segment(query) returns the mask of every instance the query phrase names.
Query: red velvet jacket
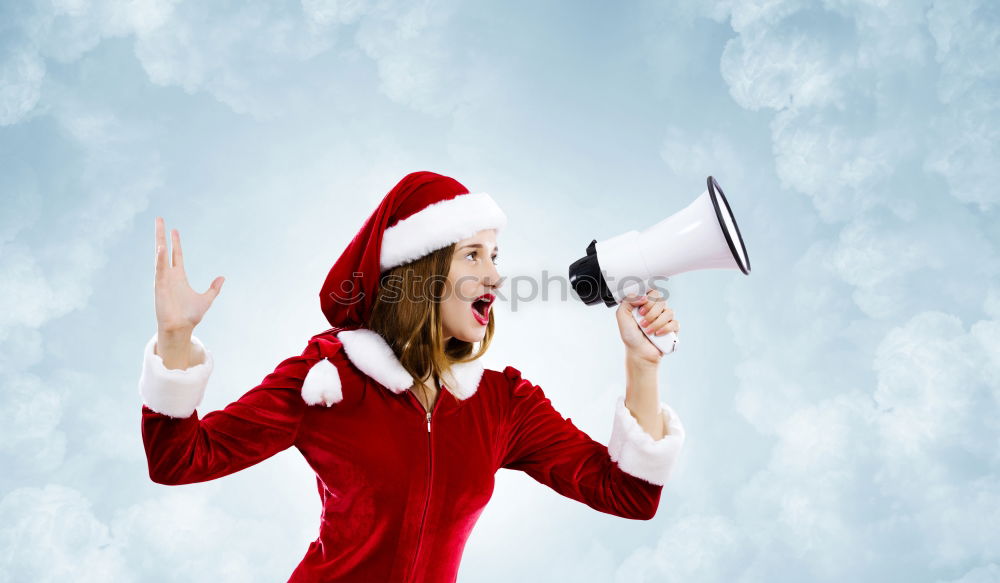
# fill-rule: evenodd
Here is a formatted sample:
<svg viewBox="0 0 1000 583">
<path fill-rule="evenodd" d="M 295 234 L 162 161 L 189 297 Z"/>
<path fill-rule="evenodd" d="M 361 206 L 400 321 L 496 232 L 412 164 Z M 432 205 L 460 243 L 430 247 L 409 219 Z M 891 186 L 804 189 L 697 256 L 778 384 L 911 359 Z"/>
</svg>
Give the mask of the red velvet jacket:
<svg viewBox="0 0 1000 583">
<path fill-rule="evenodd" d="M 200 417 L 194 408 L 201 402 L 213 364 L 212 354 L 194 337 L 201 363 L 184 370 L 167 370 L 155 350 L 156 335 L 147 343 L 139 389 L 143 399 L 141 428 L 151 480 L 160 484 L 175 485 L 212 480 L 250 466 L 294 445 L 315 471 L 322 508 L 320 531 L 288 582 L 455 582 L 465 542 L 494 490 L 494 474 L 501 468 L 520 470 L 559 493 L 605 513 L 641 521 L 653 517 L 684 440 L 683 426 L 670 407 L 660 403 L 669 435 L 655 442 L 638 424 L 618 397 L 609 447 L 595 441 L 555 410 L 543 391 L 510 365 L 500 372 L 483 368 L 479 361 L 458 366 L 428 413 L 409 389 L 413 382 L 382 337 L 368 329 L 341 331 L 335 328 L 312 337 L 302 354 L 285 360 L 257 386 L 224 408 Z"/>
</svg>

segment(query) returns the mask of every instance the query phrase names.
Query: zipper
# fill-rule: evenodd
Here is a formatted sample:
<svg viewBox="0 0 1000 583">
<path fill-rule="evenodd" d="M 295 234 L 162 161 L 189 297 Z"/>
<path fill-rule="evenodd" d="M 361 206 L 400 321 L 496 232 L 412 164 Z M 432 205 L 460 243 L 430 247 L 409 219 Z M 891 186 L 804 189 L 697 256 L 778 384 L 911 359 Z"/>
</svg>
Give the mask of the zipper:
<svg viewBox="0 0 1000 583">
<path fill-rule="evenodd" d="M 424 525 L 429 504 L 429 499 L 431 490 L 433 471 L 433 462 L 431 434 L 431 425 L 432 411 L 436 409 L 441 399 L 440 392 L 436 397 L 435 402 L 430 411 L 426 411 L 428 464 L 427 490 L 419 528 L 418 529 L 417 543 L 410 569 L 410 581 L 415 580 L 416 576 L 415 569 L 421 546 Z M 421 410 L 424 410 L 423 406 L 411 391 L 411 396 Z M 443 384 L 439 390 L 444 390 Z"/>
</svg>

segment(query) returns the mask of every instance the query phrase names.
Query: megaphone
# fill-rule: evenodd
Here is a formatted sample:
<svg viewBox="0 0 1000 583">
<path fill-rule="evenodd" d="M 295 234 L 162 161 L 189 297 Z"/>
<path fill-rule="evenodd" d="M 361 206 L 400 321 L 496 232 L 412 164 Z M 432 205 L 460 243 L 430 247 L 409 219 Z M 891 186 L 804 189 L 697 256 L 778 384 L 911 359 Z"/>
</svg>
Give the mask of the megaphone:
<svg viewBox="0 0 1000 583">
<path fill-rule="evenodd" d="M 653 279 L 701 269 L 738 269 L 748 276 L 750 264 L 745 245 L 727 199 L 716 180 L 709 175 L 706 190 L 685 208 L 640 232 L 632 230 L 599 242 L 595 238 L 586 249 L 586 255 L 569 265 L 569 279 L 575 292 L 589 306 L 603 301 L 606 306 L 617 306 L 630 294 L 641 295 L 651 288 Z M 657 336 L 642 331 L 664 356 L 675 351 L 678 343 L 676 332 Z M 631 311 L 636 321 L 642 320 L 637 306 Z"/>
</svg>

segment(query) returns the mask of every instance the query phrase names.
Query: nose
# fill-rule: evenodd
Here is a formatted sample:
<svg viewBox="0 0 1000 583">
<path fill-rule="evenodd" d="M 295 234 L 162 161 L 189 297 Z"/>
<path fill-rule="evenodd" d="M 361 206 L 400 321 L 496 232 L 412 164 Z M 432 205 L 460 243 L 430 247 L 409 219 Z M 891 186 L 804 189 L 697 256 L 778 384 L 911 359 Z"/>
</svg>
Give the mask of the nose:
<svg viewBox="0 0 1000 583">
<path fill-rule="evenodd" d="M 484 282 L 488 286 L 499 289 L 503 282 L 503 278 L 500 274 L 495 265 L 491 263 L 489 268 L 489 272 Z"/>
</svg>

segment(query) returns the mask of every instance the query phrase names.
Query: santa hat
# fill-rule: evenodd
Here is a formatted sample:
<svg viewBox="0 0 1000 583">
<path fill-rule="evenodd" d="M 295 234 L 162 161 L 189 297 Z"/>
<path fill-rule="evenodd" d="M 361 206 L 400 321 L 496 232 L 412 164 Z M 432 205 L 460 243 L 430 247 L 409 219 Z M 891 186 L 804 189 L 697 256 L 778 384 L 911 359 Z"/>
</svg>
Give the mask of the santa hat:
<svg viewBox="0 0 1000 583">
<path fill-rule="evenodd" d="M 388 343 L 378 334 L 366 328 L 384 271 L 415 260 L 485 229 L 496 229 L 498 233 L 506 224 L 506 215 L 486 192 L 472 193 L 455 179 L 428 171 L 409 173 L 391 189 L 351 241 L 330 270 L 320 292 L 321 307 L 344 351 L 348 360 L 363 372 L 397 394 L 412 386 L 412 378 L 399 362 Z M 329 406 L 343 398 L 338 374 L 328 356 L 310 369 L 302 390 L 304 399 L 311 404 L 324 403 Z M 452 365 L 450 392 L 461 400 L 474 394 L 484 367 L 477 361 Z"/>
<path fill-rule="evenodd" d="M 381 273 L 389 269 L 415 260 L 485 229 L 495 229 L 499 232 L 506 224 L 506 215 L 486 192 L 472 193 L 455 179 L 428 171 L 418 171 L 406 175 L 384 198 L 349 244 L 329 272 L 320 292 L 321 309 L 332 326 L 340 328 L 356 328 L 365 326 L 374 304 Z"/>
</svg>

